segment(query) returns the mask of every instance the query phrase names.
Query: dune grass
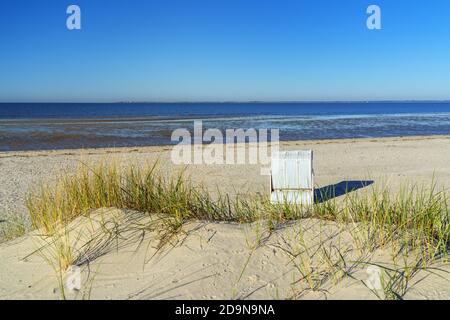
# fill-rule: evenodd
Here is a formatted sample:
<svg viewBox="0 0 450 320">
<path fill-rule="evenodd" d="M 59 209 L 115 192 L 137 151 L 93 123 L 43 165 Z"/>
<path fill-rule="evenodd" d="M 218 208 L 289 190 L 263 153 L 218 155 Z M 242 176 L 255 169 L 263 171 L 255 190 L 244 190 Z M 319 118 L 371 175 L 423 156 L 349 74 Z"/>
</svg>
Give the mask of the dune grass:
<svg viewBox="0 0 450 320">
<path fill-rule="evenodd" d="M 413 185 L 405 186 L 396 194 L 387 189 L 366 188 L 365 192 L 351 192 L 342 197 L 322 201 L 310 206 L 302 206 L 286 204 L 276 205 L 270 203 L 267 197 L 259 196 L 244 197 L 240 196 L 217 195 L 214 199 L 206 189 L 191 185 L 183 173 L 169 176 L 160 171 L 155 163 L 144 166 L 126 165 L 116 162 L 101 162 L 93 165 L 81 163 L 74 173 L 61 175 L 55 185 L 42 184 L 30 194 L 26 201 L 33 227 L 43 236 L 53 238 L 52 263 L 59 271 L 64 271 L 77 261 L 65 234 L 66 226 L 78 216 L 88 216 L 93 210 L 105 208 L 131 209 L 151 216 L 164 217 L 158 227 L 162 229 L 161 246 L 170 242 L 170 238 L 181 231 L 184 223 L 191 220 L 201 220 L 245 223 L 256 222 L 264 224 L 269 232 L 282 222 L 305 218 L 315 218 L 321 221 L 332 221 L 351 227 L 353 240 L 362 251 L 358 261 L 345 261 L 342 248 L 329 249 L 322 245 L 320 259 L 311 260 L 308 254 L 308 244 L 300 242 L 298 251 L 305 254 L 293 253 L 302 280 L 307 281 L 309 290 L 320 290 L 321 284 L 330 279 L 337 283 L 342 277 L 350 275 L 355 268 L 362 263 L 367 254 L 385 246 L 395 247 L 403 258 L 415 251 L 413 262 L 403 262 L 402 271 L 395 274 L 395 281 L 386 281 L 385 297 L 401 297 L 406 291 L 406 285 L 400 289 L 399 284 L 407 283 L 415 272 L 427 267 L 428 262 L 438 259 L 446 259 L 450 243 L 450 226 L 449 193 L 445 191 L 437 191 L 433 184 L 430 188 L 422 188 Z M 312 263 L 316 260 L 320 261 L 320 268 Z"/>
<path fill-rule="evenodd" d="M 393 194 L 389 189 L 379 190 L 372 188 L 366 193 L 349 193 L 339 200 L 333 199 L 306 207 L 284 204 L 275 206 L 263 197 L 236 197 L 232 199 L 227 195 L 220 195 L 214 200 L 206 189 L 190 185 L 182 173 L 173 177 L 162 174 L 155 163 L 143 167 L 131 165 L 125 167 L 116 162 L 103 162 L 92 166 L 84 163 L 79 166 L 74 174 L 61 176 L 55 186 L 49 186 L 44 184 L 30 194 L 26 201 L 33 227 L 40 230 L 43 234 L 50 235 L 80 215 L 87 215 L 91 210 L 108 207 L 134 210 L 150 214 L 163 214 L 171 218 L 172 223 L 168 227 L 178 229 L 185 221 L 192 220 L 223 221 L 244 223 L 264 219 L 272 227 L 280 222 L 302 218 L 316 218 L 344 223 L 356 223 L 365 226 L 376 245 L 381 246 L 395 239 L 402 240 L 404 245 L 413 248 L 423 247 L 430 257 L 446 253 L 450 242 L 450 223 L 449 194 L 445 191 L 436 191 L 433 186 L 427 189 L 414 186 L 405 186 L 397 194 Z"/>
<path fill-rule="evenodd" d="M 254 221 L 257 214 L 254 202 L 237 199 L 232 200 L 227 196 L 221 196 L 214 200 L 204 188 L 195 188 L 187 184 L 182 173 L 175 177 L 165 177 L 158 171 L 156 163 L 145 167 L 131 166 L 122 170 L 117 163 L 100 163 L 93 167 L 82 163 L 73 175 L 60 176 L 56 185 L 50 186 L 43 184 L 34 192 L 30 194 L 26 201 L 33 227 L 50 236 L 60 227 L 68 223 L 78 216 L 87 214 L 94 209 L 114 207 L 121 209 L 129 209 L 152 214 L 165 214 L 181 225 L 186 220 L 193 219 L 215 221 L 226 221 L 249 222 Z"/>
<path fill-rule="evenodd" d="M 398 193 L 393 193 L 387 188 L 380 190 L 375 188 L 361 194 L 353 193 L 347 194 L 339 205 L 324 204 L 324 208 L 315 211 L 319 217 L 326 218 L 339 222 L 348 223 L 358 223 L 363 226 L 363 230 L 370 232 L 373 239 L 372 244 L 382 247 L 394 241 L 400 241 L 403 247 L 414 249 L 422 249 L 426 259 L 446 255 L 450 244 L 450 218 L 449 195 L 448 190 L 437 191 L 434 182 L 430 188 L 420 187 L 416 185 L 403 185 Z"/>
</svg>

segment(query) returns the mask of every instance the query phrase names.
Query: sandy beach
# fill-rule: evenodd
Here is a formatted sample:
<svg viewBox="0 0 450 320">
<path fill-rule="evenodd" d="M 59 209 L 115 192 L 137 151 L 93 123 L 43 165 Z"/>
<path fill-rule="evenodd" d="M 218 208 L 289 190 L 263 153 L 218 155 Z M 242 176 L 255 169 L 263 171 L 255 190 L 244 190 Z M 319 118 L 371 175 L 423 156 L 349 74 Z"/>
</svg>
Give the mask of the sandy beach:
<svg viewBox="0 0 450 320">
<path fill-rule="evenodd" d="M 71 3 L 14 0 L 2 7 L 0 21 L 4 33 L 0 55 L 0 300 L 143 300 L 144 314 L 163 314 L 163 319 L 268 316 L 272 319 L 304 314 L 304 300 L 450 300 L 450 91 L 449 0 L 371 3 L 311 0 L 250 2 L 246 1 L 82 1 Z M 357 313 L 341 307 L 344 318 Z M 126 310 L 112 301 L 112 309 Z M 311 305 L 313 312 L 328 311 Z"/>
<path fill-rule="evenodd" d="M 183 235 L 177 238 L 175 245 L 170 249 L 160 251 L 153 246 L 151 232 L 141 237 L 127 233 L 114 245 L 107 243 L 99 244 L 103 251 L 90 253 L 99 256 L 88 264 L 82 264 L 84 280 L 89 273 L 96 274 L 88 297 L 96 299 L 284 299 L 288 298 L 325 299 L 377 299 L 376 295 L 360 282 L 367 278 L 365 267 L 354 271 L 354 279 L 346 278 L 334 286 L 325 286 L 323 290 L 312 291 L 301 288 L 294 293 L 296 268 L 286 249 L 294 250 L 295 238 L 301 228 L 313 248 L 318 234 L 326 238 L 330 247 L 341 242 L 348 245 L 349 258 L 355 258 L 356 249 L 352 247 L 351 234 L 335 222 L 305 219 L 279 226 L 271 235 L 259 230 L 257 223 L 240 225 L 212 222 L 190 222 L 183 227 Z M 315 187 L 320 188 L 346 181 L 374 181 L 370 188 L 388 186 L 395 193 L 405 182 L 428 186 L 434 181 L 439 188 L 450 188 L 450 136 L 307 141 L 285 142 L 280 145 L 280 150 L 310 149 L 314 150 Z M 171 164 L 170 147 L 140 147 L 132 148 L 15 152 L 0 152 L 0 219 L 3 223 L 18 215 L 28 219 L 24 201 L 28 193 L 41 181 L 54 182 L 57 175 L 72 170 L 80 161 L 91 162 L 114 158 L 126 163 L 139 163 L 157 161 L 167 173 L 179 172 L 185 167 Z M 39 241 L 35 231 L 20 238 L 0 245 L 0 299 L 27 298 L 59 299 L 61 295 L 52 269 L 39 254 L 33 254 Z M 189 165 L 184 169 L 194 184 L 203 184 L 211 193 L 244 194 L 269 194 L 269 177 L 260 175 L 260 165 Z M 450 299 L 450 277 L 445 271 L 450 272 L 448 264 L 439 264 L 441 270 L 435 274 L 419 273 L 413 281 L 418 283 L 404 297 L 412 299 Z M 105 208 L 95 213 L 91 221 L 81 217 L 73 222 L 73 229 L 85 230 L 79 246 L 101 230 L 97 222 L 110 219 L 122 227 L 147 219 L 139 213 Z M 368 259 L 379 263 L 390 260 L 389 247 L 374 251 Z M 252 245 L 256 238 L 263 239 L 263 244 Z"/>
<path fill-rule="evenodd" d="M 450 187 L 450 136 L 437 136 L 433 137 L 420 137 L 307 141 L 281 142 L 280 150 L 310 149 L 314 150 L 314 166 L 316 187 L 323 187 L 345 181 L 374 180 L 374 185 L 387 183 L 395 190 L 405 183 L 413 183 L 430 185 L 433 180 L 442 187 Z M 171 147 L 155 147 L 104 149 L 85 149 L 48 151 L 0 152 L 0 219 L 19 214 L 26 217 L 28 213 L 23 205 L 25 196 L 32 187 L 41 181 L 51 182 L 59 174 L 65 171 L 70 172 L 80 161 L 89 162 L 115 158 L 127 162 L 134 162 L 138 163 L 158 161 L 167 172 L 186 168 L 186 174 L 190 176 L 195 183 L 204 185 L 213 193 L 218 189 L 223 193 L 268 193 L 268 176 L 262 176 L 258 165 L 196 165 L 182 166 L 172 164 L 170 157 Z"/>
</svg>

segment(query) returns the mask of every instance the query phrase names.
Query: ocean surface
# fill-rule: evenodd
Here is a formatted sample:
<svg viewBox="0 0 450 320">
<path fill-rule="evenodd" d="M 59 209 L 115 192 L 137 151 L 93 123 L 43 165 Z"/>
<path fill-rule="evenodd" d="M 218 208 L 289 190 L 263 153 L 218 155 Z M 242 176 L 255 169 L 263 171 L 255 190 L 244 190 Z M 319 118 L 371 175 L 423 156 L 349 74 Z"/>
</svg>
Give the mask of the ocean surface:
<svg viewBox="0 0 450 320">
<path fill-rule="evenodd" d="M 406 102 L 402 103 L 378 102 L 357 102 L 345 103 L 173 103 L 169 104 L 153 103 L 74 104 L 28 104 L 24 103 L 10 104 L 0 103 L 0 151 L 132 146 L 165 145 L 176 143 L 171 141 L 171 134 L 176 129 L 185 128 L 192 132 L 194 120 L 203 120 L 203 129 L 216 128 L 223 132 L 227 129 L 280 129 L 280 140 L 332 139 L 450 134 L 450 102 Z"/>
</svg>

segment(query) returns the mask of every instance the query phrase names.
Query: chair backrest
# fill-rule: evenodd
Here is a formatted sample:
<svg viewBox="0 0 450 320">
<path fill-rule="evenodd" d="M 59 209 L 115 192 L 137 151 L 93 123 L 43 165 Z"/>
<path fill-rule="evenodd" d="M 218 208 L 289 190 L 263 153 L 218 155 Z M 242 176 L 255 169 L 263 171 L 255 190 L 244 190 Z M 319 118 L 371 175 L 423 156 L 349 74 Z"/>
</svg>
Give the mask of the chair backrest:
<svg viewBox="0 0 450 320">
<path fill-rule="evenodd" d="M 300 150 L 296 151 L 286 151 L 273 154 L 271 168 L 272 173 L 271 180 L 271 201 L 274 203 L 284 203 L 286 202 L 300 204 L 312 204 L 314 200 L 313 197 L 314 192 L 313 169 L 313 154 L 312 150 Z"/>
</svg>

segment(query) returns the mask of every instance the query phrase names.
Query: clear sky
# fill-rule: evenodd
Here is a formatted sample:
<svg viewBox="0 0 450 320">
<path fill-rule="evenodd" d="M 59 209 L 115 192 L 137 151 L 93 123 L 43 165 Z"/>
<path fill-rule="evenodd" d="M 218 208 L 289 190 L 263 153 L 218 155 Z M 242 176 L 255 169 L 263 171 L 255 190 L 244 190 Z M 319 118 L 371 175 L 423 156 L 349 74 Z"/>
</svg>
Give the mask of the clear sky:
<svg viewBox="0 0 450 320">
<path fill-rule="evenodd" d="M 214 101 L 337 100 L 450 99 L 450 1 L 446 0 L 256 0 L 162 0 L 156 1 L 126 0 L 0 0 L 0 102 L 86 101 L 99 102 L 122 101 Z M 368 30 L 366 26 L 366 10 L 369 4 L 378 4 L 382 11 L 382 30 Z M 66 27 L 66 9 L 72 3 L 81 7 L 82 30 L 69 31 Z"/>
</svg>

